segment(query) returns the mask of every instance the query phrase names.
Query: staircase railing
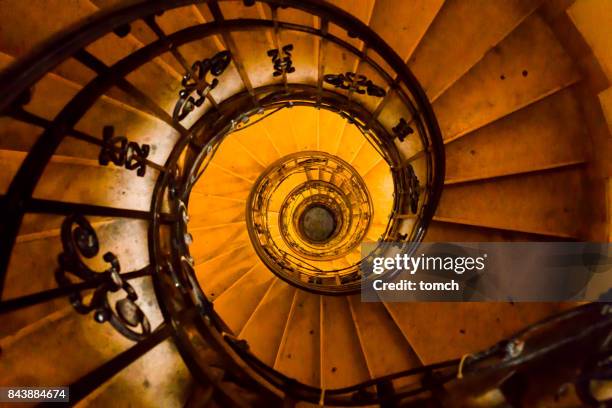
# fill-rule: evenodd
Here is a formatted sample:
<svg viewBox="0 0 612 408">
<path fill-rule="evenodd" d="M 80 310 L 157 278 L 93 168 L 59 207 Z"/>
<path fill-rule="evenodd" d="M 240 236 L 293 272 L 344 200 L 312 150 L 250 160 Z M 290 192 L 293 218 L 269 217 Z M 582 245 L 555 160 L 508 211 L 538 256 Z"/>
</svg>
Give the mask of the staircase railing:
<svg viewBox="0 0 612 408">
<path fill-rule="evenodd" d="M 414 249 L 423 238 L 440 198 L 444 176 L 444 152 L 441 134 L 427 97 L 401 58 L 375 33 L 351 15 L 321 0 L 264 0 L 271 18 L 224 18 L 223 1 L 149 0 L 107 10 L 61 33 L 3 71 L 0 77 L 0 112 L 14 120 L 43 128 L 42 134 L 32 146 L 0 202 L 3 218 L 0 228 L 0 294 L 5 284 L 11 257 L 26 213 L 64 215 L 61 238 L 63 250 L 59 265 L 50 265 L 50 273 L 55 275 L 57 286 L 0 302 L 0 314 L 4 315 L 66 296 L 77 313 L 89 314 L 100 323 L 108 323 L 136 344 L 71 384 L 71 404 L 79 401 L 145 353 L 171 337 L 193 375 L 199 382 L 213 385 L 219 398 L 230 405 L 289 405 L 300 401 L 343 406 L 402 404 L 408 407 L 445 399 L 464 376 L 477 385 L 479 391 L 499 385 L 495 380 L 536 367 L 541 370 L 571 347 L 575 358 L 562 357 L 582 370 L 582 390 L 585 400 L 593 397 L 585 383 L 602 370 L 601 353 L 610 353 L 606 338 L 612 323 L 607 305 L 587 305 L 536 325 L 486 351 L 454 360 L 416 368 L 340 389 L 325 390 L 297 382 L 269 367 L 249 352 L 247 343 L 234 337 L 200 287 L 189 251 L 188 207 L 191 189 L 222 140 L 271 111 L 298 105 L 331 110 L 355 123 L 393 170 L 396 197 L 390 220 L 382 240 L 394 240 Z M 35 188 L 46 176 L 44 171 L 66 138 L 99 147 L 98 166 L 116 166 L 136 178 L 155 173 L 155 184 L 148 209 L 122 208 L 36 196 Z M 152 161 L 150 146 L 118 133 L 112 123 L 105 123 L 99 136 L 79 130 L 77 124 L 111 87 L 128 95 L 132 104 L 179 134 L 176 142 L 163 162 Z M 121 259 L 111 253 L 101 254 L 95 230 L 86 218 L 96 216 L 147 221 L 150 265 L 135 271 L 121 271 Z M 45 118 L 28 111 L 28 103 L 38 97 L 38 82 L 69 58 L 92 70 L 94 77 L 52 118 Z M 185 72 L 171 101 L 157 99 L 130 82 L 129 75 L 161 55 L 170 55 Z M 157 39 L 108 66 L 85 48 L 105 35 L 126 36 L 136 21 L 142 21 L 157 35 Z M 233 34 L 260 30 L 271 33 L 275 47 L 266 53 L 272 82 L 254 85 Z M 291 79 L 300 69 L 292 58 L 298 49 L 281 41 L 285 33 L 299 33 L 316 39 L 320 52 L 312 82 Z M 155 17 L 169 10 L 195 4 L 208 8 L 212 21 L 165 34 Z M 153 329 L 137 303 L 138 294 L 129 283 L 135 279 L 152 279 L 165 322 Z M 225 49 L 191 62 L 181 52 L 181 46 L 217 35 Z M 340 49 L 355 57 L 356 71 L 330 72 L 327 52 Z M 283 20 L 282 9 L 295 9 L 315 17 L 316 24 L 305 25 Z M 224 99 L 219 96 L 228 82 L 224 76 L 232 68 L 241 82 L 241 90 Z M 107 269 L 98 272 L 82 261 L 102 255 Z M 210 361 L 213 355 L 227 373 L 221 380 Z M 413 386 L 397 386 L 397 380 L 417 376 Z M 107 294 L 122 291 L 125 296 L 112 305 Z M 83 293 L 94 291 L 91 303 L 85 303 Z M 255 1 L 243 1 L 244 8 L 252 7 Z"/>
</svg>

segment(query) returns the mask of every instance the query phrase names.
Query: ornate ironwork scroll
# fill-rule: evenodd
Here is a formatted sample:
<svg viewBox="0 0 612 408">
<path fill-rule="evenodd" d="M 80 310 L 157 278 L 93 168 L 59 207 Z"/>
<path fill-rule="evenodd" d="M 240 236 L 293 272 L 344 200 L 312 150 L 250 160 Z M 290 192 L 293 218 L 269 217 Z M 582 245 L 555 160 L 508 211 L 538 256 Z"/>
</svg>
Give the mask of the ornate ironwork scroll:
<svg viewBox="0 0 612 408">
<path fill-rule="evenodd" d="M 136 303 L 138 297 L 133 287 L 121 277 L 119 259 L 111 252 L 106 252 L 103 256 L 103 260 L 109 264 L 108 268 L 101 272 L 92 271 L 82 258 L 90 259 L 98 255 L 100 247 L 96 232 L 86 218 L 80 215 L 70 215 L 63 221 L 61 229 L 61 237 L 63 252 L 58 256 L 59 267 L 55 273 L 55 278 L 59 286 L 67 286 L 72 284 L 69 274 L 83 281 L 100 281 L 88 305 L 84 302 L 82 294 L 77 290 L 69 296 L 69 300 L 74 309 L 81 314 L 88 314 L 93 311 L 94 320 L 99 323 L 109 322 L 120 334 L 134 341 L 144 340 L 151 331 L 150 324 L 146 316 Z M 115 308 L 111 307 L 108 295 L 120 291 L 125 292 L 125 297 L 115 302 Z M 141 331 L 136 330 L 139 326 Z"/>
<path fill-rule="evenodd" d="M 105 126 L 103 129 L 103 143 L 98 160 L 100 165 L 106 166 L 111 162 L 118 166 L 123 166 L 129 170 L 137 170 L 138 177 L 144 177 L 146 170 L 146 164 L 145 160 L 148 156 L 150 152 L 150 146 L 146 144 L 140 145 L 136 142 L 128 141 L 125 136 L 114 136 L 114 126 Z"/>
<path fill-rule="evenodd" d="M 173 120 L 178 122 L 186 118 L 196 107 L 200 107 L 204 102 L 207 96 L 220 82 L 216 77 L 221 75 L 229 65 L 231 59 L 231 55 L 229 51 L 225 50 L 220 52 L 209 58 L 200 61 L 196 61 L 192 66 L 190 71 L 185 74 L 181 83 L 183 88 L 179 93 L 179 98 L 175 105 L 173 113 Z M 206 76 L 210 73 L 214 77 L 210 83 Z"/>
<path fill-rule="evenodd" d="M 401 118 L 396 126 L 392 128 L 392 130 L 398 139 L 402 142 L 403 142 L 406 137 L 411 134 L 415 131 L 409 126 L 407 122 L 404 118 Z"/>
<path fill-rule="evenodd" d="M 267 52 L 267 55 L 271 57 L 272 59 L 274 69 L 273 76 L 276 77 L 285 74 L 289 74 L 295 72 L 295 68 L 292 61 L 291 53 L 293 49 L 293 44 L 289 44 L 282 47 L 282 49 L 272 49 Z"/>
<path fill-rule="evenodd" d="M 364 75 L 351 72 L 347 72 L 343 74 L 328 74 L 324 76 L 324 81 L 327 83 L 336 87 L 360 94 L 366 94 L 377 97 L 383 97 L 386 95 L 386 91 L 381 87 L 376 85 Z"/>
</svg>

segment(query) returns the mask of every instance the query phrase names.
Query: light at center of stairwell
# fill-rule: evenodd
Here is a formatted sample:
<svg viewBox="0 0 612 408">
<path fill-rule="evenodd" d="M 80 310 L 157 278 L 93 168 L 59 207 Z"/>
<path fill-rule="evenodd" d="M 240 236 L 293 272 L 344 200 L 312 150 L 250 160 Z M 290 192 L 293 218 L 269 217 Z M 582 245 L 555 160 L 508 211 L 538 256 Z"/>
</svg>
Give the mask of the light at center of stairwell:
<svg viewBox="0 0 612 408">
<path fill-rule="evenodd" d="M 336 228 L 336 222 L 333 214 L 326 206 L 316 205 L 306 210 L 302 215 L 300 221 L 300 225 L 302 232 L 306 237 L 308 239 L 315 242 L 323 242 L 331 238 Z"/>
</svg>

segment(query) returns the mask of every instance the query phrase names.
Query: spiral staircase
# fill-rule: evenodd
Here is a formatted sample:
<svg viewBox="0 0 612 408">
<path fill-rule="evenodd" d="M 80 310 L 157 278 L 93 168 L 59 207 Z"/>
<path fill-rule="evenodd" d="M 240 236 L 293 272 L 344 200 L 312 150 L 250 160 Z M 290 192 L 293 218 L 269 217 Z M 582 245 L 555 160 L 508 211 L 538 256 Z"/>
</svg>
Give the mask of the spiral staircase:
<svg viewBox="0 0 612 408">
<path fill-rule="evenodd" d="M 70 386 L 70 403 L 83 406 L 583 406 L 584 392 L 549 393 L 519 392 L 499 388 L 502 381 L 462 383 L 460 374 L 476 373 L 485 360 L 506 351 L 512 335 L 526 336 L 551 322 L 572 321 L 580 313 L 599 313 L 595 303 L 575 309 L 573 303 L 364 303 L 359 297 L 363 242 L 382 249 L 392 240 L 410 251 L 420 242 L 540 241 L 608 241 L 607 177 L 611 175 L 605 96 L 602 109 L 595 95 L 609 88 L 607 68 L 579 24 L 584 1 L 344 0 L 332 1 L 36 0 L 0 2 L 0 113 L 0 151 L 3 222 L 0 228 L 0 386 Z"/>
</svg>

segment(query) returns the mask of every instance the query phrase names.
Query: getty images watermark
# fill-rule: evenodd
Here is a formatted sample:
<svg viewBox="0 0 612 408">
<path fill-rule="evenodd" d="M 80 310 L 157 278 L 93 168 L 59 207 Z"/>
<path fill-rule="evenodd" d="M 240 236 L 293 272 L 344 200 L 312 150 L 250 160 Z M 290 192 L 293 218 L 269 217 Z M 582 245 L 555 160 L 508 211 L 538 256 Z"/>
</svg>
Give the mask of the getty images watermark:
<svg viewBox="0 0 612 408">
<path fill-rule="evenodd" d="M 466 272 L 477 271 L 483 271 L 485 268 L 485 262 L 488 255 L 486 254 L 476 257 L 456 257 L 428 256 L 424 254 L 417 256 L 413 256 L 398 253 L 391 257 L 374 257 L 372 261 L 372 273 L 379 275 L 392 271 L 400 270 L 414 276 L 418 270 L 427 272 L 436 271 L 451 272 L 460 275 Z M 372 284 L 375 291 L 389 290 L 454 291 L 461 290 L 458 282 L 453 279 L 446 282 L 434 282 L 421 280 L 403 279 L 396 282 L 386 282 L 381 279 L 375 279 Z"/>
<path fill-rule="evenodd" d="M 391 302 L 424 301 L 612 301 L 612 245 L 605 243 L 556 242 L 552 243 L 524 242 L 448 243 L 422 243 L 411 246 L 399 243 L 371 243 L 362 245 L 362 300 Z"/>
</svg>

